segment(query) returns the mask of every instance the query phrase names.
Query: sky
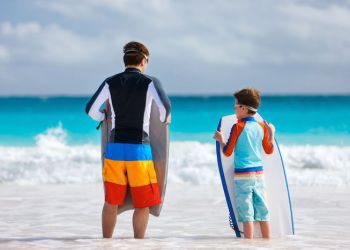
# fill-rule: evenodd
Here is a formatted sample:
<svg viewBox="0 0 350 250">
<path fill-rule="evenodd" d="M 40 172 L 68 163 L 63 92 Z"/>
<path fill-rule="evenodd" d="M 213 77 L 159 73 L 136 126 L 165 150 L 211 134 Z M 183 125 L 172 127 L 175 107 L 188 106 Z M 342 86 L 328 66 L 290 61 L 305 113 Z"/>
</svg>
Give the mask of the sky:
<svg viewBox="0 0 350 250">
<path fill-rule="evenodd" d="M 350 94 L 350 1 L 331 1 L 317 0 L 299 1 L 263 0 L 259 1 L 177 0 L 62 0 L 58 1 L 36 0 L 0 0 L 0 96 L 27 95 L 33 96 L 66 95 L 91 95 L 106 78 L 124 70 L 122 48 L 125 43 L 134 40 L 144 43 L 150 50 L 149 66 L 146 73 L 155 76 L 161 80 L 167 93 L 174 95 L 229 95 L 243 87 L 255 87 L 265 94 L 277 95 L 294 94 Z"/>
</svg>

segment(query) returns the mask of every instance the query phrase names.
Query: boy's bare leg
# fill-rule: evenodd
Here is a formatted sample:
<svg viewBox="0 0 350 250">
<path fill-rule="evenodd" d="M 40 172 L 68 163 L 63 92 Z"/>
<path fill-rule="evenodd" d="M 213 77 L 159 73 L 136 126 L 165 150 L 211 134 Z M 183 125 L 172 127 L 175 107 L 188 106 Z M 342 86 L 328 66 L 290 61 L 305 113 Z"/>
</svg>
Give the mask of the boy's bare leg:
<svg viewBox="0 0 350 250">
<path fill-rule="evenodd" d="M 115 226 L 117 219 L 117 212 L 118 206 L 116 205 L 112 205 L 106 202 L 105 201 L 102 213 L 102 224 L 103 238 L 110 238 L 112 237 Z"/>
<path fill-rule="evenodd" d="M 137 208 L 134 210 L 133 219 L 134 237 L 134 238 L 138 239 L 142 239 L 144 238 L 148 223 L 149 215 L 149 209 L 148 207 L 146 208 Z"/>
<path fill-rule="evenodd" d="M 263 239 L 264 238 L 269 239 L 270 237 L 270 225 L 269 221 L 260 221 L 260 226 Z"/>
<path fill-rule="evenodd" d="M 254 238 L 253 237 L 254 226 L 253 221 L 248 221 L 250 222 L 243 222 L 243 228 L 244 234 L 244 238 L 250 239 Z"/>
</svg>

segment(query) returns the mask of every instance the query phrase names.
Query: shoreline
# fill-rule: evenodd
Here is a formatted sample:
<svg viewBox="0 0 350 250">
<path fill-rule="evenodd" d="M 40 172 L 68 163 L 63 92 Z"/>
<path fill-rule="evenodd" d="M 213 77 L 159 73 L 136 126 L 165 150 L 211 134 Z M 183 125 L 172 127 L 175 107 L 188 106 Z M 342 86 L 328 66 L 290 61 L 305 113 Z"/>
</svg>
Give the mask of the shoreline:
<svg viewBox="0 0 350 250">
<path fill-rule="evenodd" d="M 190 249 L 197 248 L 206 249 L 245 248 L 263 248 L 302 249 L 306 248 L 329 249 L 350 248 L 350 216 L 348 212 L 350 208 L 350 199 L 347 188 L 308 188 L 290 186 L 293 205 L 296 235 L 268 240 L 257 239 L 250 241 L 235 238 L 228 224 L 228 211 L 221 186 L 216 184 L 212 187 L 187 185 L 177 186 L 173 184 L 168 186 L 162 213 L 159 218 L 151 216 L 145 241 L 133 240 L 131 221 L 132 212 L 128 211 L 119 216 L 113 239 L 109 240 L 101 239 L 100 216 L 103 203 L 103 188 L 101 184 L 47 185 L 22 186 L 6 184 L 0 186 L 0 201 L 1 205 L 0 224 L 0 248 L 9 249 L 16 249 L 73 248 L 87 247 L 94 249 L 119 247 L 125 249 L 132 249 L 137 247 L 157 249 Z"/>
</svg>

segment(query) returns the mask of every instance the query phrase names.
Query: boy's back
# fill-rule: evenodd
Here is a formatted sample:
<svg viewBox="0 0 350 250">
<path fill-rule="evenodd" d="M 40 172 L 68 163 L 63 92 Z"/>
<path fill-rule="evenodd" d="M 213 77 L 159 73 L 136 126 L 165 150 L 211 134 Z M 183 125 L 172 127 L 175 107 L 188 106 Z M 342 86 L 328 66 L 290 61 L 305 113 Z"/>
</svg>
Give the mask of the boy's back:
<svg viewBox="0 0 350 250">
<path fill-rule="evenodd" d="M 234 150 L 234 163 L 235 169 L 239 169 L 257 167 L 262 167 L 262 147 L 267 154 L 272 153 L 273 149 L 273 145 L 268 141 L 268 136 L 267 131 L 264 124 L 258 122 L 252 117 L 247 117 L 238 121 L 232 128 L 229 140 L 225 147 L 223 149 L 225 155 L 231 155 Z"/>
</svg>

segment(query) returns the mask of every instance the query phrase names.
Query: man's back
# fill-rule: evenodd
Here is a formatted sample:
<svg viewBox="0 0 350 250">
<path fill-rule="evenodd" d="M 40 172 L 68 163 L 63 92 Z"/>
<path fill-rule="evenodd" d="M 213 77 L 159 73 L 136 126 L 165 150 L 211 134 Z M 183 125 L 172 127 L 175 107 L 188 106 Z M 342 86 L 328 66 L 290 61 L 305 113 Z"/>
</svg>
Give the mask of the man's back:
<svg viewBox="0 0 350 250">
<path fill-rule="evenodd" d="M 112 129 L 110 142 L 135 143 L 149 143 L 149 120 L 152 101 L 154 100 L 158 106 L 160 113 L 160 120 L 165 122 L 165 118 L 170 111 L 170 102 L 162 89 L 159 81 L 155 78 L 143 74 L 136 68 L 128 68 L 123 72 L 115 75 L 106 79 L 97 92 L 87 105 L 86 112 L 93 117 L 95 112 L 98 113 L 97 104 L 94 109 L 94 103 L 100 103 L 108 99 L 111 107 Z"/>
<path fill-rule="evenodd" d="M 147 103 L 146 101 L 149 84 L 153 81 L 146 77 L 135 69 L 130 68 L 124 72 L 116 75 L 106 80 L 109 87 L 111 99 L 112 119 L 115 123 L 115 132 L 112 131 L 112 141 L 117 142 L 139 143 L 144 141 L 148 135 L 144 134 L 148 132 L 143 130 L 145 112 Z"/>
</svg>

